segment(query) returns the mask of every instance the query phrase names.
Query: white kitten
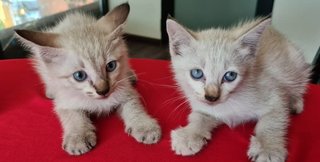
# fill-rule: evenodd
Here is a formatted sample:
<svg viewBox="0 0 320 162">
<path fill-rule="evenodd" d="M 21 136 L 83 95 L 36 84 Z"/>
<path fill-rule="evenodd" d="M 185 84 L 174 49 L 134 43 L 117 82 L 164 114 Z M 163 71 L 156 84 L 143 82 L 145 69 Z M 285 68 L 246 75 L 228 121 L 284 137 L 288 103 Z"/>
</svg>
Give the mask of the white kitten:
<svg viewBox="0 0 320 162">
<path fill-rule="evenodd" d="M 147 144 L 155 143 L 160 139 L 161 131 L 157 121 L 149 116 L 144 110 L 137 93 L 130 83 L 133 75 L 128 64 L 128 59 L 127 48 L 122 37 L 122 33 L 124 24 L 129 12 L 129 4 L 122 4 L 114 9 L 98 20 L 93 17 L 79 13 L 75 13 L 68 15 L 55 27 L 44 32 L 39 32 L 23 30 L 17 30 L 17 36 L 23 44 L 33 52 L 33 57 L 36 69 L 40 75 L 45 85 L 47 98 L 54 98 L 55 110 L 61 122 L 63 129 L 63 149 L 72 155 L 79 155 L 89 151 L 96 145 L 96 139 L 95 128 L 89 117 L 90 113 L 98 113 L 109 112 L 113 109 L 117 109 L 117 111 L 124 121 L 126 132 L 130 134 L 139 142 Z"/>
<path fill-rule="evenodd" d="M 258 120 L 255 130 L 255 134 L 251 139 L 248 155 L 252 161 L 263 162 L 284 162 L 287 154 L 285 137 L 289 120 L 289 107 L 292 112 L 299 113 L 303 111 L 303 98 L 308 80 L 310 69 L 304 60 L 302 54 L 293 45 L 274 29 L 270 25 L 271 19 L 259 19 L 241 24 L 230 29 L 210 29 L 198 32 L 194 32 L 183 27 L 173 20 L 167 19 L 167 27 L 170 43 L 170 50 L 172 61 L 172 67 L 176 80 L 182 91 L 187 97 L 193 111 L 189 116 L 189 125 L 172 131 L 171 135 L 172 141 L 172 148 L 175 153 L 181 155 L 192 155 L 200 151 L 210 138 L 212 129 L 223 123 L 232 126 L 251 120 Z"/>
</svg>

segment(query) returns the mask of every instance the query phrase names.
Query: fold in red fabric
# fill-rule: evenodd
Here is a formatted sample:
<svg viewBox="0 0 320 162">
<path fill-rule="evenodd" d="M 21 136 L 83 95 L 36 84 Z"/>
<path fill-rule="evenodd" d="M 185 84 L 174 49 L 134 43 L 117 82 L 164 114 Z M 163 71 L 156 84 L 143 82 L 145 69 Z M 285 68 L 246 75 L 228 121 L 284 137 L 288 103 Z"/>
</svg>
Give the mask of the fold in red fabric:
<svg viewBox="0 0 320 162">
<path fill-rule="evenodd" d="M 117 161 L 157 162 L 168 161 L 188 161 L 245 162 L 249 161 L 246 154 L 255 123 L 248 123 L 232 128 L 221 126 L 213 131 L 212 139 L 202 151 L 194 156 L 184 157 L 176 155 L 171 151 L 170 136 L 170 131 L 187 123 L 187 116 L 190 111 L 189 106 L 176 89 L 170 69 L 169 61 L 134 59 L 130 61 L 139 78 L 136 88 L 141 93 L 141 99 L 145 106 L 148 113 L 157 118 L 162 128 L 163 135 L 159 143 L 151 145 L 140 144 L 124 132 L 124 127 L 123 123 L 116 114 L 112 113 L 108 116 L 103 116 L 93 119 L 96 126 L 98 139 L 97 145 L 92 151 L 80 156 L 70 156 L 61 149 L 62 137 L 62 129 L 57 117 L 53 111 L 53 103 L 44 96 L 44 90 L 38 76 L 33 69 L 30 60 L 26 59 L 16 60 L 0 60 L 0 161 L 46 162 L 51 161 L 106 161 L 110 162 Z M 292 115 L 288 135 L 288 157 L 287 162 L 318 162 L 320 153 L 320 85 L 309 85 L 307 94 L 305 96 L 305 109 L 303 113 L 298 115 Z"/>
</svg>

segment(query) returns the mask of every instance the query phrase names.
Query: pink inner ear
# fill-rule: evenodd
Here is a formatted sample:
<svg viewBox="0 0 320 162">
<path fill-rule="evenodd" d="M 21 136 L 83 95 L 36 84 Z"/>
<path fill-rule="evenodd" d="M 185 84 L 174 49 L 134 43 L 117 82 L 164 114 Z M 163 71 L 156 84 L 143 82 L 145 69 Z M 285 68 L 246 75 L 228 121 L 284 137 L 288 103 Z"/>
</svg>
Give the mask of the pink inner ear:
<svg viewBox="0 0 320 162">
<path fill-rule="evenodd" d="M 254 47 L 256 46 L 259 41 L 260 38 L 262 34 L 268 25 L 269 26 L 271 23 L 271 19 L 267 19 L 261 22 L 257 25 L 251 29 L 247 32 L 240 38 L 242 43 L 249 46 Z"/>
<path fill-rule="evenodd" d="M 38 32 L 34 31 L 22 30 L 16 30 L 17 37 L 26 47 L 30 48 L 33 53 L 34 58 L 41 60 L 47 63 L 59 62 L 60 59 L 64 57 L 63 49 L 58 46 L 57 41 L 58 37 L 59 39 L 59 34 L 50 33 Z"/>
<path fill-rule="evenodd" d="M 184 44 L 188 45 L 193 38 L 194 40 L 194 37 L 183 27 L 176 22 L 172 20 L 168 19 L 167 22 L 167 30 L 169 37 L 171 41 L 177 41 L 181 43 L 179 44 Z"/>
<path fill-rule="evenodd" d="M 123 33 L 123 31 L 124 25 L 122 24 L 120 25 L 109 34 L 110 38 L 111 41 L 116 40 L 114 39 L 119 38 Z"/>
<path fill-rule="evenodd" d="M 123 3 L 125 4 L 122 4 L 113 9 L 104 16 L 100 18 L 97 22 L 97 25 L 104 29 L 108 32 L 112 32 L 114 30 L 120 25 L 124 24 L 127 18 L 130 11 L 130 7 L 128 3 Z"/>
<path fill-rule="evenodd" d="M 180 50 L 181 46 L 189 46 L 191 42 L 191 41 L 195 39 L 191 33 L 190 33 L 182 26 L 173 20 L 169 19 L 168 19 L 166 23 L 167 25 L 167 30 L 170 42 L 169 41 L 170 47 L 171 55 L 173 54 L 177 55 L 181 55 L 181 54 Z"/>
<path fill-rule="evenodd" d="M 167 31 L 170 39 L 171 38 L 173 40 L 182 40 L 183 42 L 184 38 L 186 40 L 190 40 L 192 37 L 183 27 L 173 20 L 169 19 L 167 21 Z"/>
</svg>

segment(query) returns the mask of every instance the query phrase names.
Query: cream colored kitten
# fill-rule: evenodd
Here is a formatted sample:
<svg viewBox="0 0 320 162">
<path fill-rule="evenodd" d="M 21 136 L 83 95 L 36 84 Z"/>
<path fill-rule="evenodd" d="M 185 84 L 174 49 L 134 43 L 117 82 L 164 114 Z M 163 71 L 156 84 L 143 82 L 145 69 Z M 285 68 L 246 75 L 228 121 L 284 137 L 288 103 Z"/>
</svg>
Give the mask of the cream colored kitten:
<svg viewBox="0 0 320 162">
<path fill-rule="evenodd" d="M 79 13 L 74 13 L 67 16 L 53 28 L 44 32 L 40 32 L 21 30 L 17 30 L 17 36 L 23 44 L 33 52 L 33 57 L 36 69 L 40 75 L 45 85 L 47 98 L 54 98 L 55 110 L 61 122 L 63 129 L 63 149 L 71 155 L 79 155 L 87 152 L 93 148 L 96 144 L 96 139 L 95 128 L 90 119 L 89 115 L 92 113 L 108 113 L 115 108 L 124 121 L 126 132 L 130 134 L 139 142 L 150 144 L 158 142 L 161 135 L 161 130 L 156 120 L 152 118 L 145 112 L 139 99 L 139 95 L 129 82 L 133 74 L 128 64 L 128 59 L 127 48 L 121 36 L 124 24 L 129 12 L 129 4 L 122 4 L 114 9 L 98 20 L 93 17 Z"/>
<path fill-rule="evenodd" d="M 170 50 L 172 61 L 172 68 L 177 82 L 181 90 L 187 97 L 192 109 L 187 126 L 171 131 L 172 149 L 178 155 L 192 155 L 200 151 L 206 143 L 206 141 L 211 139 L 211 130 L 223 123 L 232 126 L 252 120 L 258 120 L 254 134 L 251 138 L 248 156 L 252 161 L 263 162 L 284 162 L 287 155 L 286 142 L 285 138 L 289 121 L 289 111 L 299 113 L 303 112 L 303 95 L 306 90 L 310 70 L 301 53 L 293 45 L 274 29 L 270 25 L 271 19 L 259 19 L 241 24 L 230 29 L 210 29 L 198 32 L 194 32 L 183 27 L 173 20 L 167 19 L 167 27 L 170 43 Z"/>
</svg>

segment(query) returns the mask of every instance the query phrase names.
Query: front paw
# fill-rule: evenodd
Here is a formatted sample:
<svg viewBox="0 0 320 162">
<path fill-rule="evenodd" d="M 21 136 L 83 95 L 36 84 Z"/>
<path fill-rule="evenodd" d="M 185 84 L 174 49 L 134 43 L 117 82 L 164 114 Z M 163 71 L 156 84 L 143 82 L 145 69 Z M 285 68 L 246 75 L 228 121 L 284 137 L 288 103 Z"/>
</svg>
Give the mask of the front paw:
<svg viewBox="0 0 320 162">
<path fill-rule="evenodd" d="M 89 131 L 81 133 L 70 133 L 65 135 L 63 141 L 63 149 L 71 155 L 80 155 L 85 153 L 91 150 L 96 144 L 96 135 L 94 131 L 89 130 Z"/>
<path fill-rule="evenodd" d="M 132 123 L 126 127 L 126 132 L 132 136 L 139 142 L 146 144 L 153 144 L 158 142 L 161 136 L 161 131 L 160 127 L 156 121 L 157 120 L 146 118 L 140 118 L 140 120 Z"/>
<path fill-rule="evenodd" d="M 207 140 L 209 140 L 210 136 L 210 135 L 201 134 L 201 133 L 191 129 L 191 128 L 186 127 L 182 127 L 172 131 L 171 134 L 171 147 L 174 152 L 178 155 L 186 156 L 193 155 L 199 152 L 203 147 L 203 146 L 207 144 Z"/>
<path fill-rule="evenodd" d="M 248 151 L 248 155 L 251 160 L 251 161 L 258 162 L 284 162 L 286 158 L 287 152 L 285 148 L 280 144 L 277 146 L 276 147 L 274 143 L 270 148 L 270 146 L 264 145 L 259 141 L 257 137 L 253 136 L 251 138 L 250 146 Z"/>
</svg>

